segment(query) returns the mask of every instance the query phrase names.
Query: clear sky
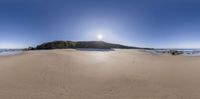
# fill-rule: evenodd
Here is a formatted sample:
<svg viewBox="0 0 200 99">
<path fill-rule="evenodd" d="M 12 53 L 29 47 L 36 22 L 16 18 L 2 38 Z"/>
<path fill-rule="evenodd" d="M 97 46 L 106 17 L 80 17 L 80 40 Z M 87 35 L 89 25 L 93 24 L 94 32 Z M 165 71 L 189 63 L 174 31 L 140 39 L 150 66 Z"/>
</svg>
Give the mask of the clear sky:
<svg viewBox="0 0 200 99">
<path fill-rule="evenodd" d="M 103 40 L 108 42 L 117 43 L 128 45 L 146 47 L 169 48 L 200 48 L 200 0 L 0 0 L 0 48 L 17 48 L 21 47 L 34 46 L 43 42 L 57 40 L 67 40 L 80 41 L 85 40 L 89 41 L 98 39 L 95 37 L 99 34 L 103 35 Z"/>
</svg>

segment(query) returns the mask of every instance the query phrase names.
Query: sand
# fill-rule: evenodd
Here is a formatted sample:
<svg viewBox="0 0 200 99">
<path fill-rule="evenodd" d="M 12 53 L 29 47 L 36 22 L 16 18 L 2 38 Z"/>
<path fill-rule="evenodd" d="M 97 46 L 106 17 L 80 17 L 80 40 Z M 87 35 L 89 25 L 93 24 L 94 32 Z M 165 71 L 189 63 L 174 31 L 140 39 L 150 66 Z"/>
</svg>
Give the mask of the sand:
<svg viewBox="0 0 200 99">
<path fill-rule="evenodd" d="M 62 49 L 64 50 L 29 51 L 19 55 L 0 57 L 0 99 L 200 99 L 200 57 L 177 56 L 165 55 L 155 55 L 135 50 L 124 50 L 116 49 L 113 51 L 89 50 Z"/>
</svg>

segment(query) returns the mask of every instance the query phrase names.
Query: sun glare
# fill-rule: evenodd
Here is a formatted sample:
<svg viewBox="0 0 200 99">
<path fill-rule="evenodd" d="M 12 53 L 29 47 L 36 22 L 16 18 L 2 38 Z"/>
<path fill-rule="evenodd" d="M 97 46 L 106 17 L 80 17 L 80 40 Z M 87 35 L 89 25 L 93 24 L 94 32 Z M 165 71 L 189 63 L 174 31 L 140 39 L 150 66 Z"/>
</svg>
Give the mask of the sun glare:
<svg viewBox="0 0 200 99">
<path fill-rule="evenodd" d="M 97 38 L 98 40 L 102 40 L 103 39 L 103 35 L 99 34 L 98 33 Z"/>
</svg>

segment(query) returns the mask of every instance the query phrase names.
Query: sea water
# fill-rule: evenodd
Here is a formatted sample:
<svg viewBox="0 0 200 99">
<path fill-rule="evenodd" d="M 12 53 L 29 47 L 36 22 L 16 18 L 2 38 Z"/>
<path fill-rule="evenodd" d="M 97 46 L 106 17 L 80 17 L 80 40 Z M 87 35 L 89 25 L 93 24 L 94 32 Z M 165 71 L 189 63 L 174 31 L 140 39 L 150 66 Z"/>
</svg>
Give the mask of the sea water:
<svg viewBox="0 0 200 99">
<path fill-rule="evenodd" d="M 184 53 L 180 55 L 191 56 L 200 56 L 200 49 L 154 49 L 152 50 L 144 50 L 147 52 L 155 54 L 165 54 L 169 52 L 170 50 L 174 50 L 181 51 Z"/>
<path fill-rule="evenodd" d="M 6 56 L 19 54 L 23 52 L 22 50 L 16 49 L 0 49 L 0 56 Z"/>
</svg>

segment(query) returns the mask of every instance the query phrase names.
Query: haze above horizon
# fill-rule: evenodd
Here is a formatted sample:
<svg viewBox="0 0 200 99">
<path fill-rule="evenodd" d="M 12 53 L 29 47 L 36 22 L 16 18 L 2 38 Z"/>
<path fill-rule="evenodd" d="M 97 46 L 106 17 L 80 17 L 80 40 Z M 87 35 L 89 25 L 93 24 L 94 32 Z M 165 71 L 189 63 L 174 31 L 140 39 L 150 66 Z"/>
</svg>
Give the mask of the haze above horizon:
<svg viewBox="0 0 200 99">
<path fill-rule="evenodd" d="M 0 48 L 21 48 L 30 46 L 34 46 L 41 43 L 56 40 L 88 41 L 97 40 L 101 40 L 112 43 L 117 43 L 125 45 L 134 46 L 156 48 L 200 48 L 200 27 L 199 29 L 200 23 L 200 1 L 196 0 L 58 0 L 14 0 L 0 0 Z"/>
</svg>

